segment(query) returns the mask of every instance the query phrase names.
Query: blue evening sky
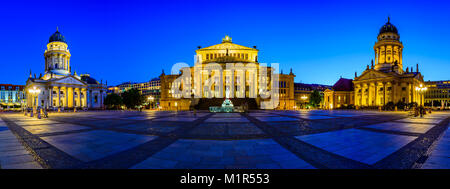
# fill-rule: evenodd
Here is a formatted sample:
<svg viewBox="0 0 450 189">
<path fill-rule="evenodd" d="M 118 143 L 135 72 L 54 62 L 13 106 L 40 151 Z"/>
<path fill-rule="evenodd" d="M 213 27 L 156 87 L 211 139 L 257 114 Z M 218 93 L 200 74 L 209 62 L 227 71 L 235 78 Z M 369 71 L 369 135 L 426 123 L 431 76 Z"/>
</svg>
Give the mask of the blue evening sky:
<svg viewBox="0 0 450 189">
<path fill-rule="evenodd" d="M 198 45 L 204 47 L 220 43 L 225 34 L 231 35 L 234 43 L 252 47 L 256 45 L 259 50 L 259 61 L 267 63 L 278 62 L 285 73 L 292 67 L 296 75 L 295 82 L 333 84 L 340 76 L 352 79 L 356 70 L 360 74 L 374 57 L 373 46 L 380 28 L 387 20 L 387 16 L 391 15 L 391 21 L 399 30 L 404 47 L 403 56 L 404 66 L 415 66 L 419 62 L 420 70 L 427 80 L 448 80 L 450 67 L 450 20 L 449 1 L 382 1 L 283 1 L 251 1 L 241 0 L 215 1 L 211 0 L 197 1 L 192 0 L 178 1 L 163 0 L 159 1 L 78 1 L 2 1 L 0 8 L 0 56 L 1 68 L 0 83 L 25 84 L 30 69 L 38 75 L 44 71 L 44 59 L 43 55 L 48 39 L 58 26 L 60 31 L 66 38 L 72 55 L 71 62 L 72 70 L 78 73 L 88 73 L 98 80 L 108 81 L 108 85 L 118 84 L 126 81 L 147 81 L 160 75 L 162 68 L 168 73 L 172 65 L 178 62 L 185 62 L 191 65 Z"/>
</svg>

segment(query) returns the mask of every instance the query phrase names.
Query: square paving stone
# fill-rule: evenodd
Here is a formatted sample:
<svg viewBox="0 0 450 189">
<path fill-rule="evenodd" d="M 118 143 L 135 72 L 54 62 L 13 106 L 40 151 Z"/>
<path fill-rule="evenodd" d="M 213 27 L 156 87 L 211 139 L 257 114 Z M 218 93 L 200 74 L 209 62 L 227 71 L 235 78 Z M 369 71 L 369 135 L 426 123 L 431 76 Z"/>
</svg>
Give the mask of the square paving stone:
<svg viewBox="0 0 450 189">
<path fill-rule="evenodd" d="M 364 127 L 378 129 L 382 130 L 397 131 L 415 133 L 424 133 L 428 131 L 430 129 L 436 125 L 426 124 L 419 124 L 409 123 L 391 122 L 386 122 L 384 123 L 366 126 Z"/>
<path fill-rule="evenodd" d="M 30 120 L 28 121 L 15 121 L 16 124 L 20 126 L 27 126 L 42 125 L 46 125 L 60 123 L 58 122 L 47 120 Z"/>
<path fill-rule="evenodd" d="M 239 113 L 216 113 L 211 117 L 216 118 L 224 118 L 237 117 L 241 117 L 241 114 Z"/>
<path fill-rule="evenodd" d="M 368 164 L 373 164 L 396 151 L 418 137 L 397 135 L 366 131 L 355 129 L 346 129 L 337 131 L 315 134 L 301 136 L 297 136 L 296 138 L 303 141 L 325 150 L 348 158 Z"/>
<path fill-rule="evenodd" d="M 151 133 L 155 132 L 160 133 L 168 133 L 173 131 L 183 125 L 182 123 L 171 122 L 151 121 L 143 121 L 145 122 L 141 122 L 133 124 L 120 126 L 119 128 L 137 131 L 139 131 Z"/>
<path fill-rule="evenodd" d="M 25 129 L 33 134 L 54 133 L 57 132 L 63 132 L 79 130 L 88 129 L 89 127 L 82 126 L 71 124 L 66 124 L 62 123 L 64 124 L 58 124 L 44 125 L 40 125 L 24 127 L 24 129 Z"/>
<path fill-rule="evenodd" d="M 273 122 L 278 121 L 276 122 L 281 121 L 298 121 L 299 119 L 288 117 L 283 117 L 280 116 L 276 117 L 254 117 L 257 119 L 264 122 Z"/>
<path fill-rule="evenodd" d="M 301 115 L 296 116 L 303 119 L 313 120 L 322 119 L 333 119 L 337 117 L 333 117 L 321 115 L 305 114 L 303 114 Z"/>
<path fill-rule="evenodd" d="M 139 116 L 135 117 L 123 117 L 119 119 L 130 120 L 148 120 L 156 118 L 157 117 L 149 116 Z"/>
<path fill-rule="evenodd" d="M 275 117 L 280 115 L 275 114 L 265 113 L 250 113 L 247 115 L 254 117 L 265 117 L 269 116 L 270 117 Z"/>
<path fill-rule="evenodd" d="M 243 136 L 243 137 L 251 135 L 261 135 L 265 133 L 262 131 L 252 123 L 202 123 L 191 131 L 188 133 L 191 135 L 217 137 L 222 137 Z"/>
<path fill-rule="evenodd" d="M 166 121 L 183 122 L 191 122 L 196 120 L 200 117 L 183 117 L 179 116 L 181 117 L 172 117 L 158 118 L 153 120 L 156 121 Z"/>
<path fill-rule="evenodd" d="M 224 123 L 239 122 L 249 122 L 249 120 L 247 118 L 243 117 L 222 117 L 224 118 L 216 117 L 211 117 L 207 119 L 206 118 L 205 122 Z"/>
<path fill-rule="evenodd" d="M 84 124 L 96 127 L 104 128 L 117 126 L 131 124 L 137 121 L 135 120 L 127 120 L 115 119 L 117 120 L 109 119 L 98 119 L 100 120 L 95 120 L 84 122 L 86 121 L 84 121 L 78 124 Z"/>
<path fill-rule="evenodd" d="M 417 123 L 434 124 L 440 123 L 444 118 L 422 118 L 417 117 L 413 118 L 408 118 L 397 120 L 395 121 L 402 122 Z"/>
<path fill-rule="evenodd" d="M 271 139 L 237 140 L 230 141 L 210 140 L 189 140 L 183 139 L 177 141 L 151 157 L 137 164 L 132 168 L 161 168 L 160 163 L 166 162 L 170 163 L 164 168 L 190 168 L 194 169 L 207 168 L 293 168 L 314 168 L 311 165 L 300 159 Z M 269 149 L 276 151 L 267 151 Z M 262 153 L 253 153 L 258 151 Z"/>
<path fill-rule="evenodd" d="M 46 137 L 42 137 L 42 139 L 59 149 L 72 156 L 76 158 L 86 162 L 106 157 L 113 154 L 129 149 L 154 139 L 156 136 L 135 135 L 135 134 L 120 133 L 112 131 L 105 131 L 97 130 L 87 132 L 53 136 Z"/>
</svg>

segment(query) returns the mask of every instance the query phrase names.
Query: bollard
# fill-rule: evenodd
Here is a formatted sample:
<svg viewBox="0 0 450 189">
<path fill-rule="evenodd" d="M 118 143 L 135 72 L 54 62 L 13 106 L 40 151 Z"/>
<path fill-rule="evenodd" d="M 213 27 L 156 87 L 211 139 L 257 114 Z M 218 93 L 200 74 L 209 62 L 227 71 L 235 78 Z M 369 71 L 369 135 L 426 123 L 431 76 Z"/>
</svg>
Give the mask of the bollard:
<svg viewBox="0 0 450 189">
<path fill-rule="evenodd" d="M 77 111 L 75 106 L 74 108 L 74 112 L 76 112 Z"/>
</svg>

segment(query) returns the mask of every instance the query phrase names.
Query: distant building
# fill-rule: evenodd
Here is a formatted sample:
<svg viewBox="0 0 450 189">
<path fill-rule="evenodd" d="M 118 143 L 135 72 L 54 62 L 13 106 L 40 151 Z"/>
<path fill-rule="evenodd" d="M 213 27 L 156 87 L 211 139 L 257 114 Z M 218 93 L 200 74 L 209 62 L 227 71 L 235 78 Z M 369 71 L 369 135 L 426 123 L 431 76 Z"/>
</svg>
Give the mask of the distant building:
<svg viewBox="0 0 450 189">
<path fill-rule="evenodd" d="M 425 93 L 424 92 L 425 106 L 434 107 L 439 107 L 443 109 L 445 108 L 446 109 L 450 108 L 450 80 L 447 80 L 443 81 L 431 81 L 425 82 L 427 89 Z"/>
<path fill-rule="evenodd" d="M 353 80 L 351 79 L 341 78 L 333 85 L 332 89 L 326 89 L 324 93 L 324 109 L 332 109 L 350 106 L 355 104 L 354 103 L 354 89 Z"/>
<path fill-rule="evenodd" d="M 20 109 L 24 103 L 26 99 L 25 100 L 25 95 L 23 91 L 24 87 L 23 85 L 22 85 L 1 84 L 0 85 L 0 109 L 5 110 L 7 110 Z"/>
<path fill-rule="evenodd" d="M 109 95 L 111 93 L 120 94 L 126 91 L 133 88 L 139 90 L 143 96 L 144 95 L 149 101 L 153 101 L 157 105 L 159 105 L 159 101 L 161 97 L 161 82 L 160 78 L 153 78 L 153 79 L 147 82 L 125 82 L 120 84 L 116 86 L 112 86 L 108 87 L 108 91 Z"/>
<path fill-rule="evenodd" d="M 296 103 L 296 107 L 299 108 L 305 108 L 306 105 L 309 104 L 310 101 L 309 101 L 311 93 L 315 90 L 317 90 L 320 94 L 323 99 L 324 92 L 326 89 L 330 89 L 332 87 L 328 85 L 315 84 L 295 83 L 294 84 L 294 98 Z M 322 99 L 321 106 L 323 105 L 323 101 Z"/>
</svg>

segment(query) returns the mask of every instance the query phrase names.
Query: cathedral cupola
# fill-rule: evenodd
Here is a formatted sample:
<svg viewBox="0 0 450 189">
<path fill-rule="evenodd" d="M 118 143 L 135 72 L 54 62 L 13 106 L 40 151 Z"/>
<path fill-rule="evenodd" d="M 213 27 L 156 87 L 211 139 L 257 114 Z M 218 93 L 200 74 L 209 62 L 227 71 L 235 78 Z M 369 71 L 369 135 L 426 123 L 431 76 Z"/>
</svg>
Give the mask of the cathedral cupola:
<svg viewBox="0 0 450 189">
<path fill-rule="evenodd" d="M 55 33 L 50 36 L 48 44 L 44 54 L 45 60 L 45 72 L 47 73 L 51 72 L 57 75 L 69 75 L 70 73 L 70 59 L 71 55 L 69 51 L 68 46 L 63 35 L 59 32 L 58 28 L 57 28 Z"/>
<path fill-rule="evenodd" d="M 394 39 L 399 40 L 399 36 L 400 37 L 397 29 L 394 25 L 390 23 L 390 19 L 388 16 L 388 22 L 381 27 L 379 33 L 379 40 L 386 39 Z"/>
<path fill-rule="evenodd" d="M 50 36 L 49 41 L 49 43 L 58 41 L 59 42 L 67 43 L 66 42 L 64 37 L 58 30 L 58 28 L 57 28 L 55 33 L 54 34 Z"/>
<path fill-rule="evenodd" d="M 400 36 L 396 27 L 390 22 L 390 18 L 388 16 L 388 21 L 380 28 L 378 36 L 377 41 L 374 46 L 375 56 L 375 70 L 386 72 L 390 72 L 393 71 L 401 74 L 403 73 L 402 60 L 402 56 L 403 46 L 400 40 Z M 393 70 L 391 67 L 397 64 Z"/>
</svg>

